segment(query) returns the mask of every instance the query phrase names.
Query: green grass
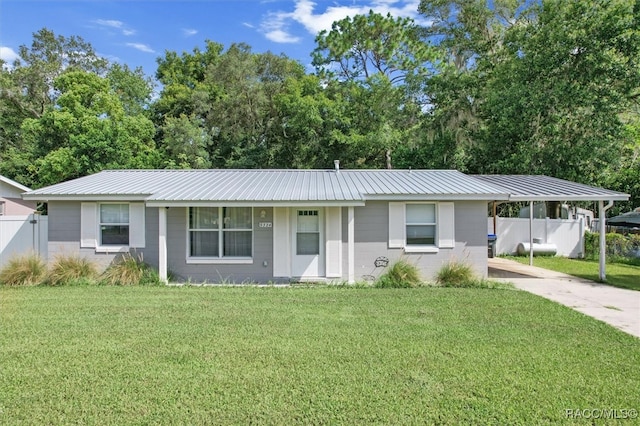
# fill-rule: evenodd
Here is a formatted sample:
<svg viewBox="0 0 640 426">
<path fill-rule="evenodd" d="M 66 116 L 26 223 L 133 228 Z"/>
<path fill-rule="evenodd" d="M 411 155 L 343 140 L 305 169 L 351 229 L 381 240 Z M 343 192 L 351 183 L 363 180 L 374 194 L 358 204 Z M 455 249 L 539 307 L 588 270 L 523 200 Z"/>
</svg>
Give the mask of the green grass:
<svg viewBox="0 0 640 426">
<path fill-rule="evenodd" d="M 440 288 L 395 289 L 309 288 L 105 287 L 0 287 L 0 424 L 437 424 L 576 424 L 566 417 L 565 409 L 639 409 L 636 388 L 640 380 L 640 340 L 550 301 L 520 291 Z"/>
<path fill-rule="evenodd" d="M 595 260 L 572 259 L 561 257 L 540 256 L 542 257 L 534 257 L 534 266 L 543 268 L 599 282 L 599 262 Z M 606 263 L 606 283 L 613 286 L 635 290 L 640 290 L 640 265 L 629 263 Z M 509 256 L 508 258 L 529 265 L 529 258 L 520 256 Z"/>
</svg>

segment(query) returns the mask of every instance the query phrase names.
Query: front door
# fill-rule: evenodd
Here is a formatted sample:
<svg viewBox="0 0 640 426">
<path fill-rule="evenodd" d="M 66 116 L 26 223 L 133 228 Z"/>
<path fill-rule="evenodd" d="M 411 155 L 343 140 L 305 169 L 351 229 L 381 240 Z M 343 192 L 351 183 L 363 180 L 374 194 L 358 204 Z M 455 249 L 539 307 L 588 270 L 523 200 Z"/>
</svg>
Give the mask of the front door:
<svg viewBox="0 0 640 426">
<path fill-rule="evenodd" d="M 311 278 L 324 276 L 324 239 L 322 222 L 322 209 L 293 209 L 292 220 L 293 239 L 292 244 L 293 251 L 292 268 L 292 273 L 294 277 Z"/>
</svg>

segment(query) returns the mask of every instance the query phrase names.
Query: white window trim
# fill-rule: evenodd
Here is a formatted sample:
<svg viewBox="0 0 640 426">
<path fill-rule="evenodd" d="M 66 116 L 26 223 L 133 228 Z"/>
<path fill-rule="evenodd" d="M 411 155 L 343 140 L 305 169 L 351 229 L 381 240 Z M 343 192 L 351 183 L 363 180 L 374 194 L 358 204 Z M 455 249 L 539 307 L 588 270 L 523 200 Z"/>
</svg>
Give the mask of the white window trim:
<svg viewBox="0 0 640 426">
<path fill-rule="evenodd" d="M 454 203 L 446 201 L 435 201 L 433 202 L 389 202 L 389 209 L 388 226 L 389 230 L 388 239 L 388 246 L 391 250 L 392 248 L 401 249 L 407 253 L 437 253 L 441 250 L 455 248 L 455 226 Z M 406 238 L 406 204 L 434 204 L 436 209 L 435 213 L 436 217 L 435 226 L 435 245 L 407 245 Z M 447 217 L 450 213 L 452 217 Z"/>
<path fill-rule="evenodd" d="M 404 214 L 405 240 L 404 238 L 404 251 L 408 253 L 438 253 L 439 249 L 437 242 L 439 241 L 438 230 L 439 219 L 438 214 L 438 204 L 435 202 L 409 202 L 405 203 Z M 406 236 L 406 227 L 410 225 L 417 225 L 434 226 L 434 244 L 426 244 L 422 245 L 408 244 Z M 434 206 L 434 210 L 435 222 L 431 223 L 424 222 L 407 224 L 407 211 L 406 207 L 409 205 L 430 205 Z"/>
<path fill-rule="evenodd" d="M 192 208 L 199 208 L 199 206 L 186 207 L 186 264 L 253 264 L 254 260 L 255 237 L 254 224 L 254 208 L 251 207 L 251 229 L 226 229 L 226 231 L 242 231 L 251 232 L 251 249 L 252 253 L 250 257 L 226 257 L 222 256 L 223 240 L 223 233 L 225 229 L 221 227 L 223 221 L 219 219 L 219 226 L 217 230 L 199 230 L 202 232 L 218 232 L 218 246 L 220 255 L 217 257 L 206 257 L 190 256 L 190 233 L 192 230 L 189 225 L 189 210 Z M 218 206 L 218 217 L 222 219 L 222 209 L 228 206 Z"/>
<path fill-rule="evenodd" d="M 103 253 L 112 253 L 125 252 L 130 250 L 131 234 L 131 216 L 129 211 L 129 222 L 125 223 L 109 223 L 109 225 L 116 226 L 127 226 L 129 231 L 129 244 L 123 245 L 110 245 L 102 243 L 102 232 L 101 227 L 103 224 L 101 221 L 101 217 L 100 213 L 102 205 L 126 205 L 130 210 L 130 203 L 126 202 L 99 202 L 97 205 L 97 216 L 96 220 L 97 230 L 97 241 L 96 252 Z"/>
<path fill-rule="evenodd" d="M 113 253 L 126 252 L 133 248 L 145 248 L 146 230 L 145 220 L 146 210 L 144 203 L 140 203 L 117 201 L 112 202 L 81 202 L 80 225 L 81 229 L 80 242 L 80 248 L 90 248 L 94 249 L 96 253 Z M 100 213 L 100 204 L 125 204 L 129 206 L 129 245 L 105 245 L 101 244 Z"/>
</svg>

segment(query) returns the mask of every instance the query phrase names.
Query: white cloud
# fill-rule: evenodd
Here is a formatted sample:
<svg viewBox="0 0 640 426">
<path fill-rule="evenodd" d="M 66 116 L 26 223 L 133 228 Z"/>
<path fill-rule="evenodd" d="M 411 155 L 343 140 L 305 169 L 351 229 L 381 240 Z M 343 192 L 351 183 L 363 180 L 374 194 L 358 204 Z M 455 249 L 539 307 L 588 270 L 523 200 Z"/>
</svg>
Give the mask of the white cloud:
<svg viewBox="0 0 640 426">
<path fill-rule="evenodd" d="M 250 23 L 246 22 L 243 22 L 242 25 L 248 28 L 254 29 L 256 27 Z"/>
<path fill-rule="evenodd" d="M 357 15 L 368 14 L 370 10 L 383 15 L 390 14 L 395 17 L 408 17 L 420 22 L 420 18 L 417 11 L 420 0 L 370 0 L 368 4 L 358 5 L 350 2 L 346 5 L 337 4 L 328 7 L 322 12 L 316 12 L 316 3 L 311 0 L 295 0 L 295 9 L 291 12 L 278 11 L 269 13 L 265 16 L 261 25 L 262 33 L 270 40 L 281 43 L 294 43 L 300 41 L 300 37 L 291 34 L 289 30 L 291 24 L 301 24 L 311 35 L 316 36 L 321 30 L 330 30 L 333 22 Z"/>
<path fill-rule="evenodd" d="M 294 36 L 287 32 L 282 30 L 275 29 L 265 33 L 265 35 L 268 39 L 277 43 L 298 43 L 302 38 Z"/>
<path fill-rule="evenodd" d="M 7 67 L 11 67 L 11 66 L 15 60 L 19 59 L 19 56 L 12 48 L 4 46 L 0 46 L 0 59 L 1 59 L 6 62 L 5 66 Z"/>
<path fill-rule="evenodd" d="M 261 24 L 260 29 L 266 38 L 277 43 L 298 43 L 301 39 L 289 33 L 288 28 L 291 22 L 292 14 L 284 12 L 270 12 Z"/>
<path fill-rule="evenodd" d="M 194 29 L 189 29 L 186 28 L 182 29 L 182 30 L 185 37 L 190 37 L 195 35 L 199 32 L 198 31 Z"/>
<path fill-rule="evenodd" d="M 119 29 L 123 28 L 124 24 L 122 21 L 114 20 L 107 20 L 100 19 L 93 21 L 97 24 L 101 26 L 114 28 Z"/>
<path fill-rule="evenodd" d="M 137 33 L 135 30 L 127 27 L 124 22 L 117 20 L 112 20 L 99 19 L 92 21 L 96 24 L 104 28 L 120 30 L 124 36 L 131 36 Z"/>
<path fill-rule="evenodd" d="M 139 43 L 126 43 L 126 46 L 131 47 L 140 51 L 148 53 L 155 53 L 155 52 L 152 48 L 145 44 Z"/>
</svg>

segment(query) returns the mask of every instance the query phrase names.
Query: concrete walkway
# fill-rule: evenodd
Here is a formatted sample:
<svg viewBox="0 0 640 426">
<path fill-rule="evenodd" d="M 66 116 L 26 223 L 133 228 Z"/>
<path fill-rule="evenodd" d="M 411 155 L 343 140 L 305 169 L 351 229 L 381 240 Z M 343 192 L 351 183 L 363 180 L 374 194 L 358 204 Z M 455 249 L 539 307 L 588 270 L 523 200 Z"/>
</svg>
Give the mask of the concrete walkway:
<svg viewBox="0 0 640 426">
<path fill-rule="evenodd" d="M 489 258 L 489 277 L 496 280 L 511 282 L 518 288 L 559 303 L 602 321 L 636 337 L 640 337 L 640 291 L 627 290 L 601 284 L 588 280 L 553 271 L 521 264 L 511 260 L 500 258 Z"/>
</svg>

